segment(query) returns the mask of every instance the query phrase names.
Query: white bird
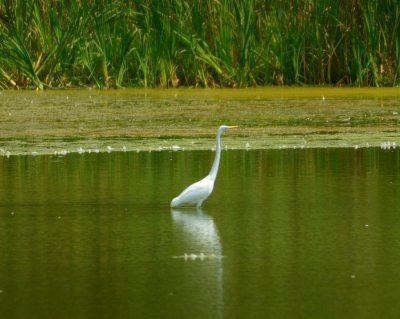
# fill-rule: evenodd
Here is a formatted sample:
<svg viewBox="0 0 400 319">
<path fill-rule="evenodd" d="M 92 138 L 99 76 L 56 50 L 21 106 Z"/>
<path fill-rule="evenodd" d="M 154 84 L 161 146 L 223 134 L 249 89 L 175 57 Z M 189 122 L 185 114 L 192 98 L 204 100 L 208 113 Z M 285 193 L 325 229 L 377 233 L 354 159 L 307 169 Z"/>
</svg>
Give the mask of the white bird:
<svg viewBox="0 0 400 319">
<path fill-rule="evenodd" d="M 170 206 L 174 208 L 176 207 L 189 206 L 196 206 L 197 208 L 201 207 L 203 201 L 209 197 L 212 192 L 214 185 L 215 180 L 218 172 L 220 159 L 221 149 L 221 137 L 222 133 L 231 128 L 234 128 L 238 126 L 229 126 L 223 125 L 218 128 L 216 136 L 216 145 L 215 156 L 213 164 L 209 173 L 206 177 L 199 181 L 193 184 L 188 187 L 179 195 L 172 200 Z"/>
</svg>

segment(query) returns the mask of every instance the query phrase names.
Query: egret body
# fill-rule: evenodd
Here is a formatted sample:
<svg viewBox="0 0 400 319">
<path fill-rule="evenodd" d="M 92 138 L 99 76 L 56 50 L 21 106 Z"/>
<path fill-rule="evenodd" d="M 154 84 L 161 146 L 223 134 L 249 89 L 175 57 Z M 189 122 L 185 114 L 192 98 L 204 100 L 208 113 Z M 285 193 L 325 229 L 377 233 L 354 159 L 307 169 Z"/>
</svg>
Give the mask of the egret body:
<svg viewBox="0 0 400 319">
<path fill-rule="evenodd" d="M 193 184 L 188 187 L 179 195 L 172 200 L 170 206 L 174 208 L 176 207 L 191 206 L 201 207 L 203 201 L 209 197 L 212 192 L 219 167 L 221 152 L 221 137 L 222 133 L 231 128 L 234 128 L 238 126 L 229 126 L 223 125 L 218 128 L 216 136 L 216 144 L 215 157 L 211 169 L 209 173 L 206 177 L 199 181 Z"/>
</svg>

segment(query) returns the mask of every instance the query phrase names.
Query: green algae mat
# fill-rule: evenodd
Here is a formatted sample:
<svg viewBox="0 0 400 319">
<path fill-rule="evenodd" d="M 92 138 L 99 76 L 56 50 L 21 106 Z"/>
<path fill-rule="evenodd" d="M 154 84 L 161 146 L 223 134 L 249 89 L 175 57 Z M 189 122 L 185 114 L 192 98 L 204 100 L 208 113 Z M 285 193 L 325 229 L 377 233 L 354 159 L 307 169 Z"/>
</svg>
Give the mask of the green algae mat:
<svg viewBox="0 0 400 319">
<path fill-rule="evenodd" d="M 400 88 L 306 88 L 273 87 L 248 89 L 175 89 L 171 90 L 155 89 L 86 90 L 26 91 L 0 91 L 0 155 L 7 156 L 22 154 L 58 154 L 94 152 L 177 150 L 197 150 L 213 148 L 216 129 L 220 124 L 237 125 L 241 127 L 224 135 L 223 144 L 226 149 L 248 149 L 330 147 L 377 147 L 390 148 L 400 145 Z"/>
</svg>

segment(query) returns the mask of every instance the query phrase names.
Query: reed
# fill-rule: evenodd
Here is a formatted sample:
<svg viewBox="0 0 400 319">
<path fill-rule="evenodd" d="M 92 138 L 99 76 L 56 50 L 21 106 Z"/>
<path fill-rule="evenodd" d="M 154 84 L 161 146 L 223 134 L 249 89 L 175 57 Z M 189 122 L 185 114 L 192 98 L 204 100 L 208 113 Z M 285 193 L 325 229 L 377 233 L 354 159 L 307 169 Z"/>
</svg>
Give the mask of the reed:
<svg viewBox="0 0 400 319">
<path fill-rule="evenodd" d="M 204 0 L 197 2 L 186 0 L 140 0 L 136 1 L 120 0 L 82 0 L 76 1 L 0 0 L 0 87 L 35 87 L 40 89 L 58 87 L 121 87 L 125 86 L 154 87 L 200 86 L 242 87 L 262 85 L 308 85 L 395 86 L 400 84 L 400 4 L 396 1 L 318 0 L 270 1 L 252 0 Z"/>
</svg>

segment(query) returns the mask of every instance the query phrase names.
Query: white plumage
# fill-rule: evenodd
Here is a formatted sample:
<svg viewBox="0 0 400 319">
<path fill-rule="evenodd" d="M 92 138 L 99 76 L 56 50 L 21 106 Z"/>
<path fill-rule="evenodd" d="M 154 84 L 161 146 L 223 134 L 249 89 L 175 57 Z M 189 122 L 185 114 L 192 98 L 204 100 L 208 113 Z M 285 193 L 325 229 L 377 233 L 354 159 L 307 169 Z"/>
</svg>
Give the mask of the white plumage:
<svg viewBox="0 0 400 319">
<path fill-rule="evenodd" d="M 204 200 L 208 198 L 212 191 L 214 186 L 214 181 L 208 176 L 203 179 L 193 184 L 188 187 L 178 196 L 173 199 L 171 203 L 171 207 L 190 206 L 194 206 L 201 207 Z"/>
<path fill-rule="evenodd" d="M 215 157 L 210 173 L 206 177 L 199 181 L 193 184 L 188 187 L 179 195 L 172 200 L 170 206 L 173 207 L 192 206 L 201 207 L 202 203 L 209 197 L 213 190 L 215 180 L 218 172 L 220 159 L 221 149 L 221 142 L 220 142 L 222 133 L 231 128 L 238 127 L 236 126 L 229 126 L 223 125 L 218 128 L 216 138 L 216 150 Z"/>
</svg>

